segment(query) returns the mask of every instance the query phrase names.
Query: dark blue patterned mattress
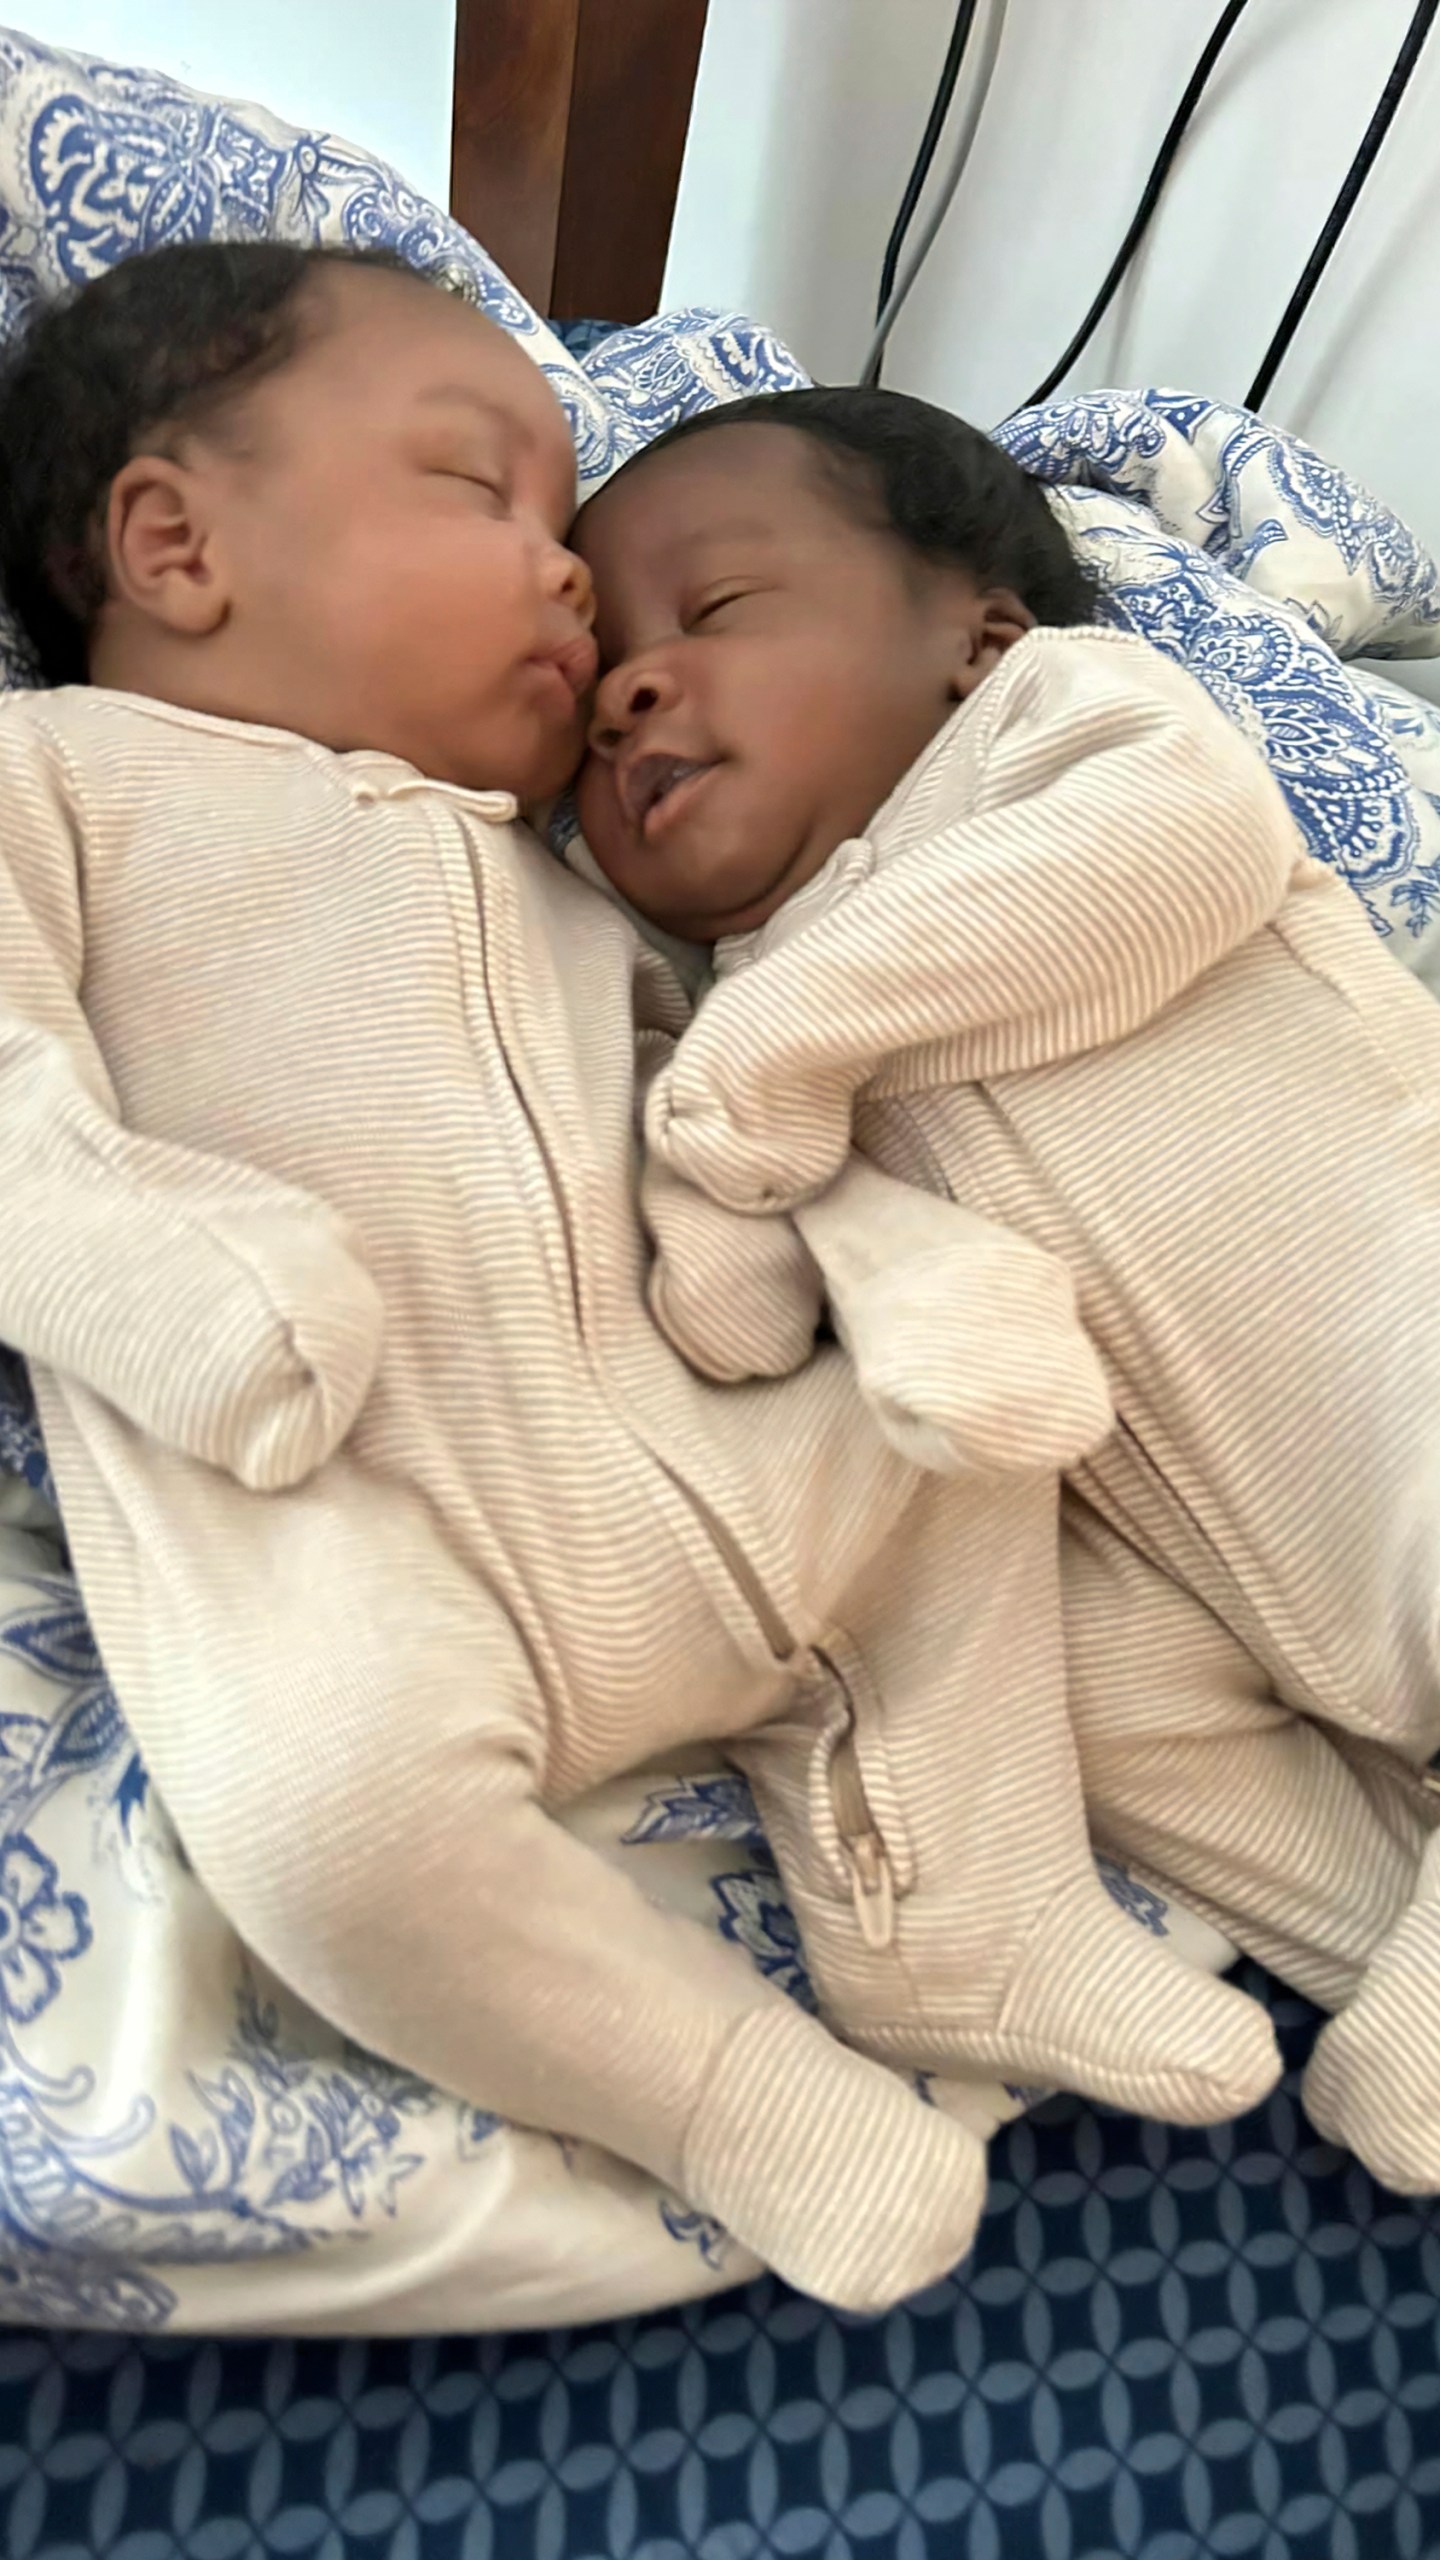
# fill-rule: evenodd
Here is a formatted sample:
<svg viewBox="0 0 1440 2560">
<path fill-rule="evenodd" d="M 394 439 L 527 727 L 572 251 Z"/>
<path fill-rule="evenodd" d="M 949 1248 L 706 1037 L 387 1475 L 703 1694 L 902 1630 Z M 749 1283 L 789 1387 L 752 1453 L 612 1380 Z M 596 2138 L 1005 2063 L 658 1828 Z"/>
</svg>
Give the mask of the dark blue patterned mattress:
<svg viewBox="0 0 1440 2560">
<path fill-rule="evenodd" d="M 673 2313 L 530 2338 L 274 2344 L 0 2334 L 0 2517 L 7 2560 L 240 2560 L 259 2552 L 400 2560 L 735 2560 L 808 2553 L 820 2560 L 1193 2560 L 1226 2553 L 1264 2560 L 1433 2560 L 1440 2551 L 1440 2205 L 1407 2208 L 1309 2133 L 1294 2090 L 1315 2014 L 1271 1991 L 1291 2074 L 1267 2107 L 1232 2128 L 1180 2134 L 1057 2100 L 998 2137 L 991 2208 L 971 2267 L 874 2324 L 833 2316 L 768 2281 Z"/>
</svg>

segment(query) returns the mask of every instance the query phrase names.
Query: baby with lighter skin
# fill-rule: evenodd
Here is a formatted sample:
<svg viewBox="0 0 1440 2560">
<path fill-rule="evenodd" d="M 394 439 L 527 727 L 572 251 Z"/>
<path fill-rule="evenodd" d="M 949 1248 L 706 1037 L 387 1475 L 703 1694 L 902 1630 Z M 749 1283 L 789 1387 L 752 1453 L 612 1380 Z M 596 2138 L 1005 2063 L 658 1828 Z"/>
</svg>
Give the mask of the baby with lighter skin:
<svg viewBox="0 0 1440 2560">
<path fill-rule="evenodd" d="M 105 584 L 89 640 L 87 681 L 216 715 L 297 732 L 339 753 L 360 748 L 398 755 L 441 782 L 535 799 L 554 793 L 574 770 L 596 666 L 590 574 L 562 540 L 574 506 L 574 457 L 547 381 L 516 342 L 448 295 L 416 293 L 405 276 L 340 268 L 323 285 L 344 313 L 344 325 L 316 331 L 305 349 L 305 398 L 266 398 L 271 378 L 260 371 L 247 400 L 154 438 L 117 468 L 106 492 L 102 572 L 92 557 L 69 574 Z"/>
<path fill-rule="evenodd" d="M 718 1329 L 694 1201 L 731 1214 L 726 1309 L 742 1303 L 746 1235 L 759 1304 L 785 1285 L 773 1230 L 795 1221 L 823 1271 L 846 1269 L 844 1188 L 856 1144 L 891 1176 L 1017 1233 L 1068 1267 L 1119 1426 L 1068 1469 L 1062 1553 L 1070 1706 L 1093 1823 L 1106 1844 L 1175 1882 L 1238 1940 L 1332 2010 L 1304 2084 L 1311 2118 L 1401 2191 L 1440 2191 L 1440 1803 L 1426 1774 L 1440 1738 L 1440 1012 L 1383 951 L 1346 887 L 1306 858 L 1271 776 L 1189 676 L 1134 639 L 1094 626 L 1094 597 L 1038 487 L 960 421 L 894 395 L 820 391 L 745 402 L 687 423 L 626 467 L 582 512 L 575 540 L 595 579 L 603 673 L 578 800 L 589 851 L 625 901 L 668 931 L 713 944 L 716 984 L 646 1098 L 659 1317 L 697 1367 L 742 1376 L 733 1320 Z M 900 1234 L 871 1257 L 887 1302 L 865 1347 L 878 1370 L 887 1322 L 900 1339 L 908 1447 L 918 1452 L 934 1358 L 903 1337 L 908 1304 L 939 1305 L 936 1264 Z M 1003 1729 L 1016 1691 L 1003 1674 L 986 1705 Z M 933 1414 L 937 1465 L 955 1462 L 944 1414 Z M 997 1582 L 987 1606 L 1013 1624 L 1014 1593 Z"/>
<path fill-rule="evenodd" d="M 816 1336 L 816 1269 L 788 1220 L 741 1221 L 659 1167 L 644 1188 L 665 1231 L 737 1280 L 727 1319 L 765 1329 L 774 1383 L 702 1378 L 650 1320 L 636 1130 L 645 1085 L 663 1086 L 689 1015 L 682 988 L 609 896 L 569 874 L 518 819 L 577 767 L 595 658 L 591 570 L 567 544 L 575 459 L 555 396 L 522 351 L 460 302 L 388 265 L 271 246 L 166 250 L 131 260 L 37 318 L 0 381 L 0 585 L 35 649 L 43 689 L 0 702 L 0 1176 L 10 1215 L 0 1333 L 29 1359 L 70 1546 L 107 1670 L 198 1874 L 263 1963 L 345 2032 L 495 2113 L 601 2144 L 674 2188 L 800 2286 L 869 2309 L 933 2280 L 969 2246 L 984 2199 L 984 2151 L 959 2095 L 924 2104 L 913 2074 L 1063 2082 L 1176 2121 L 1216 2121 L 1264 2095 L 1280 2066 L 1264 2012 L 1127 1921 L 1096 1879 L 1065 1701 L 1054 1470 L 968 1465 L 964 1433 L 1001 1425 L 963 1381 L 1005 1369 L 1002 1345 L 937 1343 L 944 1476 L 908 1463 L 903 1393 L 877 1431 L 843 1351 Z M 720 1936 L 667 1912 L 555 1817 L 609 1777 L 696 1742 L 724 1751 L 751 1782 L 801 1930 L 822 2016 L 808 2016 Z M 944 715 L 945 686 L 927 661 L 923 702 L 897 679 L 883 740 L 806 819 L 804 862 L 816 868 Z M 1014 1268 L 1048 1275 L 1048 1322 L 1079 1380 L 1073 1446 L 1093 1444 L 1109 1415 L 1064 1258 L 1017 1237 Z M 845 1203 L 897 1200 L 970 1254 L 980 1220 L 855 1158 L 835 1186 Z M 686 931 L 751 917 L 745 885 L 682 917 Z"/>
</svg>

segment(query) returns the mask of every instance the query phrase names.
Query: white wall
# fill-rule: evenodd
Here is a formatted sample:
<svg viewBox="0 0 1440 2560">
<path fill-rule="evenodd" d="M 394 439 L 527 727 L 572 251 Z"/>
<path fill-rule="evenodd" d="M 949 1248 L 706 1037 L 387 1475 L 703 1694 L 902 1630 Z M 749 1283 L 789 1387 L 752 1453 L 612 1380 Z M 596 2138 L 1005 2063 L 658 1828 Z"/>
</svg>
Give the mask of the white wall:
<svg viewBox="0 0 1440 2560">
<path fill-rule="evenodd" d="M 198 89 L 260 102 L 292 122 L 329 129 L 393 162 L 419 191 L 443 205 L 448 204 L 455 0 L 27 0 L 16 0 L 16 18 L 28 32 L 51 44 L 164 71 Z"/>
<path fill-rule="evenodd" d="M 821 377 L 852 380 L 866 343 L 884 242 L 924 120 L 954 13 L 952 0 L 712 0 L 665 297 L 736 305 L 779 328 Z M 1117 247 L 1164 129 L 1218 14 L 1219 0 L 1012 0 L 990 102 L 954 208 L 892 343 L 886 378 L 991 424 L 1021 402 L 1067 343 Z M 1254 0 L 1227 47 L 1128 286 L 1070 380 L 1078 387 L 1158 381 L 1241 399 L 1372 111 L 1412 10 L 1412 0 Z M 1368 481 L 1440 545 L 1440 26 L 1267 408 Z"/>
</svg>

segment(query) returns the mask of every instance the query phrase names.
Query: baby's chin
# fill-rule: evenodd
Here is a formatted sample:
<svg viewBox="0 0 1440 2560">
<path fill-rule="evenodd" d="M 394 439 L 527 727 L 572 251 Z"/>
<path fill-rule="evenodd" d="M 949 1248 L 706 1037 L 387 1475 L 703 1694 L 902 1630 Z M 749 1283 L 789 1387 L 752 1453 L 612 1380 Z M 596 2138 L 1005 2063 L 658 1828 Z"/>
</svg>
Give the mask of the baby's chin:
<svg viewBox="0 0 1440 2560">
<path fill-rule="evenodd" d="M 510 735 L 492 725 L 489 737 L 478 735 L 464 741 L 465 762 L 477 778 L 471 785 L 472 789 L 510 792 L 528 817 L 537 809 L 548 809 L 561 794 L 576 781 L 583 768 L 585 719 L 578 704 L 573 721 L 566 724 L 517 723 Z"/>
<path fill-rule="evenodd" d="M 787 884 L 759 886 L 751 894 L 738 892 L 723 899 L 678 899 L 662 912 L 649 910 L 649 920 L 673 936 L 694 943 L 713 944 L 758 931 L 784 906 L 791 891 Z"/>
<path fill-rule="evenodd" d="M 776 849 L 766 863 L 747 866 L 747 876 L 727 878 L 718 863 L 711 872 L 703 922 L 698 919 L 699 900 L 694 902 L 690 922 L 674 921 L 666 929 L 709 944 L 759 932 L 823 866 L 822 860 L 802 848 Z"/>
<path fill-rule="evenodd" d="M 709 944 L 757 929 L 781 908 L 794 890 L 800 859 L 793 849 L 776 848 L 758 858 L 752 841 L 738 846 L 732 828 L 719 828 L 709 835 L 698 825 L 676 828 L 664 852 L 637 837 L 618 809 L 609 766 L 588 755 L 576 779 L 574 797 L 581 834 L 595 867 L 618 896 L 656 930 L 691 945 Z"/>
</svg>

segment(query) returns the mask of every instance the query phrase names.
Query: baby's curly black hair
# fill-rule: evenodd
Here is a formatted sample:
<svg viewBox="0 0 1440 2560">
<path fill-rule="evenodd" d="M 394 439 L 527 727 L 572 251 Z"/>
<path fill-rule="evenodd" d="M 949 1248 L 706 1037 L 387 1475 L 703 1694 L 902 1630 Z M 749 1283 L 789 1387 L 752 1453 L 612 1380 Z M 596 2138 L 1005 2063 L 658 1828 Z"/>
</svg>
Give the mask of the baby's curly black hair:
<svg viewBox="0 0 1440 2560">
<path fill-rule="evenodd" d="M 754 424 L 781 425 L 814 440 L 835 495 L 859 521 L 889 529 L 916 554 L 929 561 L 964 568 L 981 586 L 1011 589 L 1043 625 L 1088 625 L 1096 618 L 1098 591 L 1035 480 L 986 435 L 950 413 L 910 395 L 878 389 L 819 387 L 744 398 L 695 414 L 656 440 L 624 466 L 617 479 L 698 435 Z"/>
<path fill-rule="evenodd" d="M 307 291 L 328 269 L 362 266 L 433 283 L 388 253 L 256 242 L 179 244 L 132 256 L 73 293 L 43 306 L 0 371 L 0 587 L 47 685 L 86 681 L 90 633 L 107 596 L 102 527 L 111 484 L 132 454 L 216 419 L 230 402 L 291 358 L 315 321 Z"/>
</svg>

